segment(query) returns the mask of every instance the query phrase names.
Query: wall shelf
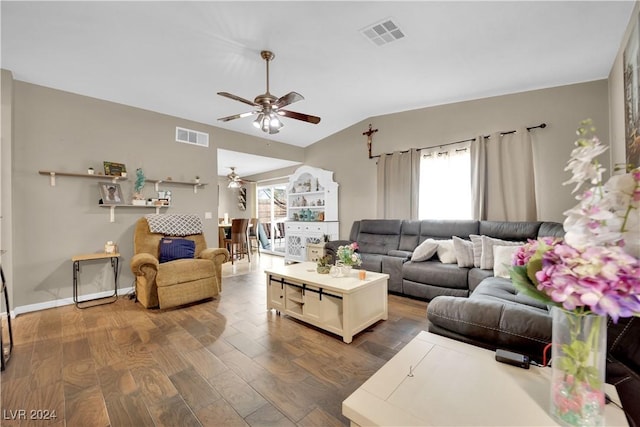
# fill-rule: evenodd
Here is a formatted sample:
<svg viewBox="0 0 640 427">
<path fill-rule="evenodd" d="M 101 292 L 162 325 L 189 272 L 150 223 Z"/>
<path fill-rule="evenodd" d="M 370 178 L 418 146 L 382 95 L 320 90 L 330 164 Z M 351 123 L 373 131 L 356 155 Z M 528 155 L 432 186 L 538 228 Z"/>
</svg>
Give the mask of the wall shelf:
<svg viewBox="0 0 640 427">
<path fill-rule="evenodd" d="M 67 172 L 53 171 L 42 170 L 38 173 L 44 175 L 48 175 L 50 178 L 50 185 L 55 187 L 56 183 L 56 176 L 76 177 L 107 180 L 111 180 L 112 183 L 116 183 L 118 181 L 127 180 L 127 177 L 124 177 L 112 175 L 103 175 L 83 173 L 75 173 Z"/>
<path fill-rule="evenodd" d="M 189 186 L 193 187 L 194 194 L 197 194 L 198 187 L 203 187 L 209 184 L 207 183 L 202 183 L 193 181 L 189 182 L 185 181 L 178 181 L 166 179 L 146 179 L 146 182 L 154 183 L 155 191 L 158 192 L 160 184 L 166 185 Z"/>
<path fill-rule="evenodd" d="M 155 208 L 156 214 L 159 214 L 161 208 L 167 208 L 171 205 L 164 205 L 160 206 L 152 205 L 142 205 L 120 204 L 101 204 L 98 206 L 105 208 L 110 208 L 110 222 L 115 222 L 115 207 L 130 208 Z"/>
<path fill-rule="evenodd" d="M 111 175 L 106 175 L 70 172 L 43 170 L 39 170 L 39 174 L 49 176 L 51 186 L 56 186 L 56 177 L 86 178 L 104 180 L 109 180 L 113 183 L 129 179 L 126 177 Z M 159 191 L 159 184 L 174 186 L 184 186 L 193 187 L 193 192 L 197 193 L 197 188 L 205 186 L 209 184 L 192 181 L 188 182 L 182 181 L 176 181 L 169 179 L 146 179 L 145 182 L 153 183 L 155 187 L 155 191 Z M 161 209 L 170 207 L 170 205 L 145 205 L 123 204 L 99 204 L 100 207 L 109 208 L 110 212 L 110 222 L 115 222 L 115 207 L 130 208 L 154 208 L 156 213 L 159 214 Z"/>
</svg>

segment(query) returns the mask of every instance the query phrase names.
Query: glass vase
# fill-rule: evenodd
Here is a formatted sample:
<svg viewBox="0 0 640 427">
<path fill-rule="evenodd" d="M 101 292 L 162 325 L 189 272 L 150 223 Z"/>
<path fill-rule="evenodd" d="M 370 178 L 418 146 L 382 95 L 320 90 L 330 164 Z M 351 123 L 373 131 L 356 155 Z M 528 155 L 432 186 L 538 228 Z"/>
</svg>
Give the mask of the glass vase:
<svg viewBox="0 0 640 427">
<path fill-rule="evenodd" d="M 552 335 L 552 368 L 550 410 L 552 415 L 561 425 L 572 426 L 602 426 L 604 422 L 604 409 L 605 405 L 604 390 L 606 351 L 606 317 L 593 314 L 578 314 L 553 306 L 552 311 L 553 324 Z"/>
</svg>

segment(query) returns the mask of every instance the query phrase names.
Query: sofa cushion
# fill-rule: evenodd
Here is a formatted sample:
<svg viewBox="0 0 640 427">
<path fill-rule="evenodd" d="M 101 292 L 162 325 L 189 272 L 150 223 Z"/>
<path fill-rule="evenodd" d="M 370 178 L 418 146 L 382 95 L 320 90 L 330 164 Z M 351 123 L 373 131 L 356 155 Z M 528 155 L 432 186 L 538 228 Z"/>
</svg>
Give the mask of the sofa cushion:
<svg viewBox="0 0 640 427">
<path fill-rule="evenodd" d="M 540 227 L 542 223 L 540 222 L 520 222 L 514 221 L 510 222 L 504 221 L 480 221 L 478 234 L 485 235 L 504 240 L 519 241 L 524 241 L 537 238 Z"/>
<path fill-rule="evenodd" d="M 473 294 L 473 298 L 480 298 L 499 301 L 507 301 L 529 306 L 548 311 L 547 306 L 541 302 L 517 291 L 513 285 L 510 279 L 495 277 L 489 277 L 482 281 L 475 290 Z"/>
<path fill-rule="evenodd" d="M 357 242 L 360 248 L 360 253 L 379 254 L 386 254 L 390 251 L 399 249 L 400 234 L 402 222 L 401 220 L 361 220 L 359 229 Z"/>
<path fill-rule="evenodd" d="M 474 267 L 473 243 L 470 241 L 462 239 L 456 236 L 453 236 L 453 243 L 455 254 L 456 254 L 457 264 L 458 267 Z"/>
<path fill-rule="evenodd" d="M 413 282 L 435 285 L 447 288 L 464 289 L 468 289 L 467 281 L 468 269 L 459 267 L 455 264 L 444 264 L 438 261 L 432 261 L 416 262 L 410 261 L 403 264 L 403 279 L 409 280 Z"/>
<path fill-rule="evenodd" d="M 441 296 L 434 298 L 427 307 L 427 317 L 431 324 L 437 326 L 437 332 L 445 335 L 449 331 L 455 336 L 463 336 L 494 349 L 501 348 L 509 349 L 533 356 L 536 361 L 540 362 L 543 348 L 551 341 L 552 319 L 547 310 L 496 298 L 476 298 L 477 289 L 470 298 L 464 298 Z M 434 331 L 430 325 L 429 330 Z M 483 282 L 478 288 L 482 288 Z"/>
<path fill-rule="evenodd" d="M 206 278 L 215 277 L 215 265 L 213 261 L 205 259 L 180 259 L 173 261 L 159 264 L 158 269 L 158 273 L 156 277 L 156 282 L 158 287 L 169 286 L 187 282 L 191 282 Z"/>
<path fill-rule="evenodd" d="M 438 248 L 438 243 L 433 239 L 427 239 L 416 247 L 411 257 L 411 261 L 418 262 L 426 261 L 434 256 Z"/>
<path fill-rule="evenodd" d="M 442 240 L 438 241 L 437 255 L 440 261 L 441 262 L 447 264 L 454 264 L 458 262 L 456 257 L 452 238 L 447 240 Z"/>
<path fill-rule="evenodd" d="M 421 223 L 421 227 L 420 231 L 421 239 L 429 238 L 429 237 L 437 239 L 451 239 L 452 236 L 456 236 L 466 238 L 472 234 L 480 234 L 478 231 L 480 222 L 471 220 L 423 220 Z"/>
<path fill-rule="evenodd" d="M 493 250 L 494 246 L 522 246 L 525 242 L 515 242 L 498 239 L 483 235 L 481 238 L 481 249 L 480 264 L 475 266 L 484 269 L 489 269 L 489 270 L 494 268 L 494 252 Z"/>
<path fill-rule="evenodd" d="M 402 222 L 402 223 L 399 247 L 400 250 L 409 251 L 413 251 L 420 243 L 420 233 L 421 221 L 413 220 L 406 220 Z"/>
<path fill-rule="evenodd" d="M 191 240 L 179 238 L 165 237 L 160 240 L 159 247 L 159 262 L 163 263 L 179 259 L 194 258 L 195 250 L 195 242 Z"/>
<path fill-rule="evenodd" d="M 493 272 L 490 270 L 485 270 L 478 268 L 470 268 L 468 274 L 468 283 L 470 292 L 473 293 L 480 283 L 484 280 L 490 277 L 493 277 Z"/>
<path fill-rule="evenodd" d="M 493 257 L 494 264 L 493 269 L 494 276 L 509 279 L 510 275 L 509 271 L 512 264 L 512 260 L 514 253 L 522 246 L 518 245 L 516 246 L 494 246 L 493 249 L 494 256 Z"/>
</svg>

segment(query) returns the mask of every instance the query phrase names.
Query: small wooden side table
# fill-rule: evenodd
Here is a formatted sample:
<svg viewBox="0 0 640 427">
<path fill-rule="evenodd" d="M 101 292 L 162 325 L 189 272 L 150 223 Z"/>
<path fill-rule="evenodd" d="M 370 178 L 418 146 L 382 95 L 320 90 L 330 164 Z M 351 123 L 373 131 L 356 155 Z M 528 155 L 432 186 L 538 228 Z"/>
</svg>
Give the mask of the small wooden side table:
<svg viewBox="0 0 640 427">
<path fill-rule="evenodd" d="M 101 253 L 81 254 L 72 257 L 73 265 L 73 299 L 77 308 L 86 308 L 94 306 L 112 303 L 117 300 L 118 274 L 119 259 L 120 254 L 116 252 L 114 253 Z M 78 278 L 80 267 L 80 262 L 84 261 L 101 260 L 104 259 L 109 259 L 114 273 L 114 292 L 111 296 L 82 300 L 79 300 L 78 291 Z M 79 304 L 103 300 L 103 302 L 82 306 Z"/>
</svg>

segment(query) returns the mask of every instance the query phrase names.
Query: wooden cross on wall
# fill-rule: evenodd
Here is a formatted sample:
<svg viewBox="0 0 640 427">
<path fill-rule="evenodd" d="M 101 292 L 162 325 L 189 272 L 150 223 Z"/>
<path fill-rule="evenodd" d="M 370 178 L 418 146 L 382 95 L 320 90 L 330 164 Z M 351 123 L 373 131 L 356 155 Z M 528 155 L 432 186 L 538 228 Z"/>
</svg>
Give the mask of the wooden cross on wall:
<svg viewBox="0 0 640 427">
<path fill-rule="evenodd" d="M 372 157 L 372 146 L 373 134 L 379 131 L 377 130 L 379 129 L 372 129 L 372 125 L 370 123 L 369 126 L 368 131 L 363 132 L 363 135 L 367 136 L 367 142 L 368 154 L 370 160 Z"/>
</svg>

